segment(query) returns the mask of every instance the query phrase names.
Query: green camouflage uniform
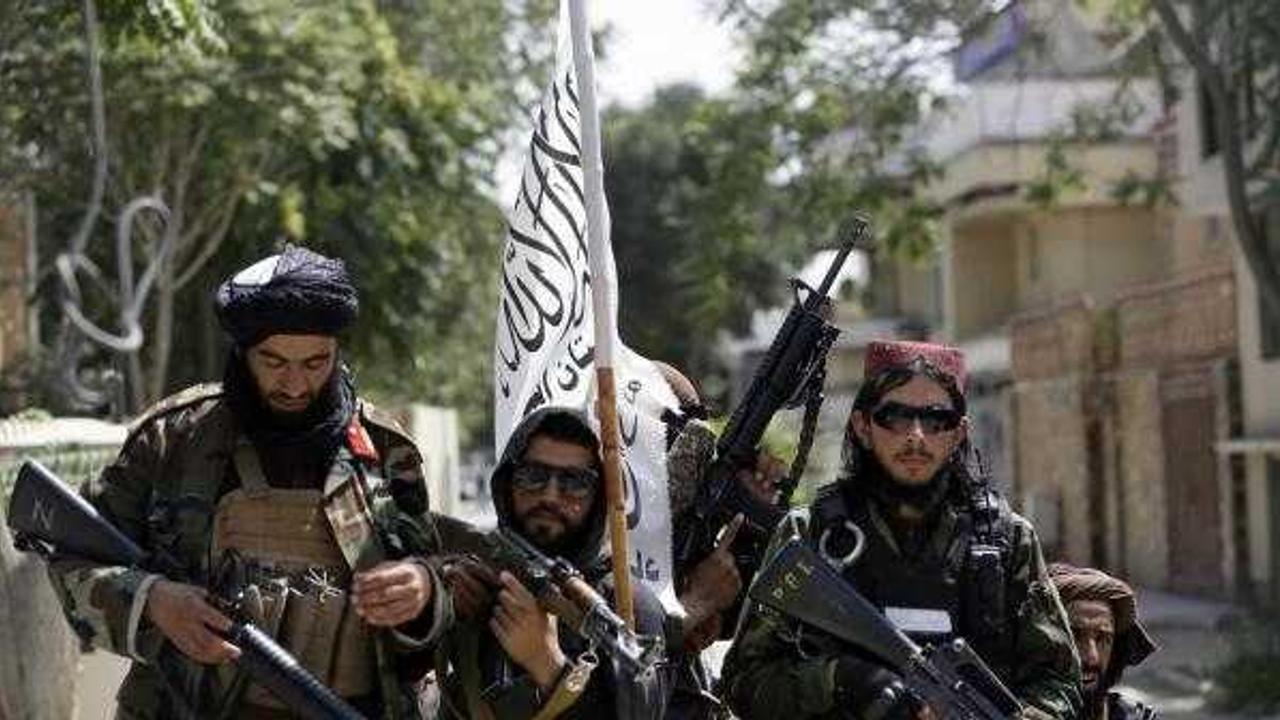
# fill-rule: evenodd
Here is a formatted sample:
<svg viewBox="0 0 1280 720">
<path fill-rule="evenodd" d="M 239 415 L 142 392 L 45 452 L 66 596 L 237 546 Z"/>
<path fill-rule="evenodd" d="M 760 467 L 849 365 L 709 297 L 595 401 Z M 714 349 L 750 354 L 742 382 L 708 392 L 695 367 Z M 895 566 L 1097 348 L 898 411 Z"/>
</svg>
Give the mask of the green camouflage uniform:
<svg viewBox="0 0 1280 720">
<path fill-rule="evenodd" d="M 188 389 L 159 403 L 135 423 L 117 460 L 83 488 L 83 494 L 107 519 L 149 552 L 164 551 L 180 566 L 182 577 L 168 578 L 204 586 L 210 574 L 209 555 L 213 512 L 219 499 L 237 485 L 230 459 L 241 433 L 217 383 Z M 196 711 L 204 718 L 224 700 L 204 690 L 213 682 L 205 667 L 182 656 L 146 618 L 144 594 L 161 577 L 144 569 L 95 565 L 81 560 L 63 559 L 51 565 L 51 575 L 73 628 L 93 646 L 134 660 L 118 695 L 118 718 L 168 718 L 177 716 L 165 684 L 188 698 L 199 696 Z M 374 522 L 390 557 L 421 556 L 438 551 L 439 542 L 429 510 L 420 457 L 411 439 L 391 420 L 362 401 L 357 411 L 378 455 L 378 466 L 366 475 Z M 374 637 L 382 707 L 387 718 L 417 717 L 412 684 L 428 667 L 432 645 L 452 621 L 451 600 L 432 570 L 435 593 L 421 618 L 397 629 L 378 631 Z"/>
<path fill-rule="evenodd" d="M 815 633 L 803 635 L 803 644 L 797 643 L 796 626 L 767 607 L 750 603 L 744 613 L 724 667 L 721 690 L 735 712 L 743 718 L 840 718 L 844 709 L 836 706 L 835 687 L 836 658 L 843 652 L 838 642 Z M 1028 715 L 1065 719 L 1077 717 L 1081 704 L 1079 663 L 1063 607 L 1046 575 L 1045 564 L 1032 526 L 1024 519 L 1007 510 L 1012 522 L 1012 572 L 1007 586 L 1028 588 L 1013 619 L 1011 656 L 983 658 L 1028 708 Z M 793 510 L 774 533 L 766 558 L 792 538 L 810 538 L 808 509 Z M 934 546 L 939 541 L 948 545 L 955 527 L 953 508 L 944 507 L 934 535 L 945 533 L 949 536 L 927 538 L 925 546 Z M 865 532 L 892 533 L 884 523 L 874 523 Z"/>
</svg>

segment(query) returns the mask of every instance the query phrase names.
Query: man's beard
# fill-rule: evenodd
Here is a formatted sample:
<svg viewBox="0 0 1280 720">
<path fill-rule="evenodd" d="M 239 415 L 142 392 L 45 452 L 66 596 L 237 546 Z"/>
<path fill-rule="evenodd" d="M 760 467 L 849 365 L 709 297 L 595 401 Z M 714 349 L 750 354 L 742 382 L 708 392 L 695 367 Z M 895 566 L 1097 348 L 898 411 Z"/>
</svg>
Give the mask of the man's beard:
<svg viewBox="0 0 1280 720">
<path fill-rule="evenodd" d="M 582 544 L 587 528 L 586 521 L 575 526 L 567 516 L 552 504 L 542 503 L 532 508 L 519 518 L 520 532 L 540 550 L 549 555 L 556 556 L 568 556 Z M 555 518 L 563 529 L 558 535 L 553 537 L 546 527 L 536 523 L 538 516 L 550 516 Z"/>
<path fill-rule="evenodd" d="M 305 409 L 293 412 L 277 410 L 262 396 L 249 370 L 243 353 L 233 349 L 228 359 L 224 379 L 224 388 L 229 405 L 248 436 L 261 447 L 305 446 L 321 453 L 331 453 L 343 442 L 347 425 L 355 408 L 354 385 L 345 366 L 338 361 L 329 378 Z"/>
<path fill-rule="evenodd" d="M 909 506 L 927 514 L 935 508 L 946 495 L 950 485 L 948 467 L 944 464 L 927 482 L 920 484 L 907 484 L 893 477 L 873 452 L 867 451 L 868 466 L 865 475 L 867 486 L 873 496 L 888 507 Z"/>
</svg>

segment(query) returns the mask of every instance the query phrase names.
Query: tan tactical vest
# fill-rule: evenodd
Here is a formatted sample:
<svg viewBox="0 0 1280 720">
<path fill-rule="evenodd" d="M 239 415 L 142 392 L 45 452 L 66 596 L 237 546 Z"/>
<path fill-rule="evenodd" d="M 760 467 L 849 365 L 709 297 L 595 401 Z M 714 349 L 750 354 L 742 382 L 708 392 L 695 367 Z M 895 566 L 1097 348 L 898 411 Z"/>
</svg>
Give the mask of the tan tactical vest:
<svg viewBox="0 0 1280 720">
<path fill-rule="evenodd" d="M 352 565 L 335 537 L 335 524 L 350 516 L 342 506 L 350 503 L 349 491 L 360 487 L 354 477 L 335 477 L 335 473 L 353 476 L 351 457 L 343 448 L 326 483 L 326 490 L 270 488 L 253 445 L 241 437 L 233 457 L 241 486 L 220 498 L 215 511 L 211 555 L 214 565 L 230 549 L 239 554 L 246 578 L 245 609 L 251 619 L 285 648 L 312 674 L 342 697 L 357 698 L 376 692 L 378 677 L 373 633 L 348 602 Z M 259 708 L 263 717 L 277 716 L 284 706 L 262 687 L 250 683 L 242 697 L 242 717 L 250 717 Z M 234 666 L 224 666 L 224 684 L 234 682 Z"/>
</svg>

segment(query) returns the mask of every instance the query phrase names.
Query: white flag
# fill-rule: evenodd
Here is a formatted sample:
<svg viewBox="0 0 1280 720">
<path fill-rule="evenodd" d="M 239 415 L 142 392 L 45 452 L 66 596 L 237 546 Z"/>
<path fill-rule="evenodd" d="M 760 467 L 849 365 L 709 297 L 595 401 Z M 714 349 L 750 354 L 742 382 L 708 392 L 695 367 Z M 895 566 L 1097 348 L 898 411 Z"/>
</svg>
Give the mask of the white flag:
<svg viewBox="0 0 1280 720">
<path fill-rule="evenodd" d="M 520 189 L 508 219 L 495 342 L 495 442 L 499 454 L 522 417 L 543 405 L 574 407 L 595 414 L 594 324 L 588 250 L 578 97 L 568 16 L 563 3 L 561 7 L 555 75 L 537 112 L 525 162 Z M 667 483 L 665 426 L 660 418 L 664 408 L 676 408 L 676 398 L 654 365 L 615 340 L 615 372 L 624 479 L 627 485 L 627 511 L 632 575 L 650 586 L 670 608 L 675 601 L 671 555 L 671 524 Z M 616 272 L 611 252 L 606 267 L 612 278 Z"/>
</svg>

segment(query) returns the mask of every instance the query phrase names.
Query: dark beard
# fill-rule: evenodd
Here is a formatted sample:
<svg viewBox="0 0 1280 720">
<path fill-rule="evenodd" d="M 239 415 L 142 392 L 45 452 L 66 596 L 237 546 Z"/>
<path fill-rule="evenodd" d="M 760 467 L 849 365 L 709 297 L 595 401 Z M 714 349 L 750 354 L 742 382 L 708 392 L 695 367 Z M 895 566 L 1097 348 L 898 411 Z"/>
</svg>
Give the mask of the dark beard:
<svg viewBox="0 0 1280 720">
<path fill-rule="evenodd" d="M 565 528 L 564 532 L 555 540 L 546 539 L 533 531 L 530 526 L 529 518 L 538 508 L 534 508 L 530 513 L 518 520 L 520 533 L 536 547 L 547 556 L 569 558 L 574 557 L 576 553 L 584 544 L 589 530 L 589 520 L 576 527 L 569 524 L 564 516 L 558 515 Z"/>
<path fill-rule="evenodd" d="M 262 397 L 249 371 L 243 353 L 234 348 L 229 355 L 224 376 L 224 391 L 228 403 L 245 433 L 259 450 L 288 449 L 306 453 L 324 465 L 331 461 L 339 446 L 344 442 L 347 427 L 356 407 L 354 384 L 345 365 L 339 362 L 318 395 L 304 411 L 284 413 L 273 410 Z"/>
<path fill-rule="evenodd" d="M 900 482 L 893 478 L 872 453 L 866 452 L 867 460 L 860 478 L 869 495 L 886 508 L 895 509 L 904 505 L 912 507 L 926 517 L 930 516 L 941 504 L 945 498 L 950 487 L 950 465 L 944 465 L 927 483 L 919 485 L 910 485 Z"/>
</svg>

